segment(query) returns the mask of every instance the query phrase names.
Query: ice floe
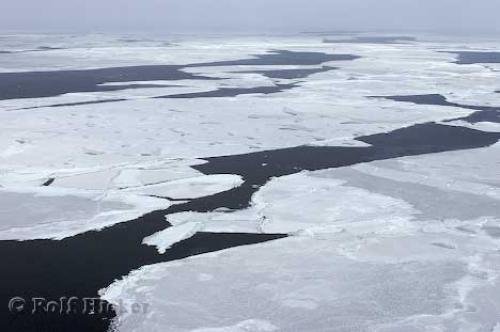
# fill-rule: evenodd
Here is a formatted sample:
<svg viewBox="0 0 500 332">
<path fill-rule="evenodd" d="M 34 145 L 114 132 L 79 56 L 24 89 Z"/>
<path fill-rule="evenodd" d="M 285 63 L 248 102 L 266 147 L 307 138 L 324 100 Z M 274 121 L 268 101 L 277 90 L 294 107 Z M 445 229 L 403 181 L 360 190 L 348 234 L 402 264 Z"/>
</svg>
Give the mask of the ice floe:
<svg viewBox="0 0 500 332">
<path fill-rule="evenodd" d="M 144 195 L 155 196 L 178 199 L 189 199 L 212 195 L 216 193 L 225 191 L 241 185 L 243 181 L 238 175 L 229 175 L 221 174 L 219 175 L 213 175 L 193 177 L 189 178 L 166 182 L 167 183 L 152 185 L 133 189 L 129 189 L 126 191 Z"/>
<path fill-rule="evenodd" d="M 183 224 L 174 226 L 157 233 L 144 239 L 143 243 L 152 246 L 157 246 L 159 253 L 165 253 L 166 250 L 176 243 L 186 239 L 192 236 L 201 229 L 202 224 L 198 222 L 188 222 Z"/>
<path fill-rule="evenodd" d="M 152 309 L 147 319 L 141 320 L 126 314 L 119 316 L 115 326 L 122 331 L 159 331 L 166 327 L 171 331 L 189 331 L 205 328 L 221 331 L 248 320 L 260 320 L 283 331 L 305 330 L 312 331 L 390 331 L 428 331 L 441 326 L 447 330 L 470 326 L 494 327 L 499 316 L 494 311 L 496 303 L 475 302 L 469 292 L 489 289 L 496 282 L 499 270 L 493 266 L 485 270 L 474 268 L 473 259 L 460 250 L 435 245 L 429 236 L 422 234 L 413 236 L 397 236 L 385 237 L 370 235 L 354 237 L 344 235 L 325 237 L 319 240 L 306 237 L 296 237 L 265 244 L 228 250 L 217 254 L 205 255 L 173 263 L 168 263 L 142 268 L 102 292 L 104 298 L 112 302 L 121 299 L 138 302 L 148 302 Z M 455 238 L 457 246 L 468 237 Z M 494 264 L 494 259 L 488 262 Z"/>
<path fill-rule="evenodd" d="M 118 192 L 111 192 L 103 193 L 59 188 L 41 187 L 23 187 L 15 188 L 11 187 L 7 189 L 0 187 L 0 203 L 2 207 L 0 211 L 0 240 L 16 239 L 20 240 L 39 239 L 60 239 L 87 231 L 99 229 L 122 221 L 136 218 L 152 210 L 167 208 L 171 203 L 165 200 L 135 195 L 125 195 Z"/>
</svg>

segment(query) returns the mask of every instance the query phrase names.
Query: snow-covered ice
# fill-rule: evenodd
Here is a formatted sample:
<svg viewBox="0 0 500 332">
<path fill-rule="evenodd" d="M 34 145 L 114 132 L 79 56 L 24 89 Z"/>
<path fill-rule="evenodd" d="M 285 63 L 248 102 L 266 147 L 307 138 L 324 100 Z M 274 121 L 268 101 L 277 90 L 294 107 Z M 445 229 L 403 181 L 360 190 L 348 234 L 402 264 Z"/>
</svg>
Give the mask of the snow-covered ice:
<svg viewBox="0 0 500 332">
<path fill-rule="evenodd" d="M 103 228 L 123 221 L 135 219 L 152 210 L 169 208 L 170 202 L 165 200 L 135 195 L 127 195 L 117 192 L 101 193 L 88 191 L 38 187 L 21 187 L 5 189 L 0 187 L 0 203 L 2 208 L 0 212 L 0 240 L 15 240 L 46 239 L 50 238 L 59 239 L 75 235 L 87 231 Z"/>
<path fill-rule="evenodd" d="M 111 286 L 104 293 L 104 298 L 112 302 L 124 298 L 132 302 L 148 302 L 153 309 L 144 321 L 124 314 L 117 321 L 117 329 L 125 331 L 159 331 L 166 327 L 170 331 L 190 331 L 202 328 L 210 328 L 214 331 L 226 331 L 228 326 L 234 326 L 249 320 L 258 320 L 283 331 L 364 331 L 428 331 L 440 326 L 445 330 L 452 331 L 459 327 L 492 327 L 499 321 L 495 302 L 475 302 L 469 291 L 490 291 L 492 296 L 498 293 L 498 269 L 494 267 L 495 260 L 489 261 L 490 269 L 477 269 L 473 255 L 460 247 L 468 235 L 454 236 L 458 248 L 450 248 L 437 242 L 440 236 L 426 235 L 373 236 L 369 234 L 353 236 L 344 234 L 320 238 L 296 237 L 256 246 L 228 250 L 220 253 L 201 256 L 174 263 L 167 263 L 143 268 Z"/>
<path fill-rule="evenodd" d="M 160 254 L 161 253 L 165 253 L 167 249 L 176 243 L 186 239 L 193 235 L 202 228 L 201 223 L 197 222 L 187 222 L 180 225 L 173 226 L 155 234 L 148 237 L 144 239 L 143 243 L 152 246 L 156 246 Z"/>
<path fill-rule="evenodd" d="M 122 69 L 129 66 L 177 66 L 179 79 L 135 76 L 129 81 L 107 79 L 73 92 L 33 98 L 0 99 L 0 240 L 59 239 L 134 219 L 144 214 L 220 193 L 230 195 L 248 179 L 236 174 L 203 174 L 192 167 L 209 162 L 206 158 L 301 146 L 370 148 L 356 138 L 430 122 L 500 134 L 500 128 L 494 120 L 471 123 L 461 120 L 476 111 L 456 105 L 500 107 L 498 64 L 459 64 L 456 51 L 467 50 L 499 52 L 498 40 L 465 40 L 430 35 L 407 43 L 374 44 L 369 42 L 323 43 L 323 36 L 157 37 L 130 42 L 128 38 L 100 35 L 77 36 L 9 35 L 0 40 L 0 75 L 4 80 L 32 71 Z M 149 303 L 146 317 L 120 312 L 114 323 L 117 332 L 168 331 L 386 331 L 497 331 L 500 325 L 500 144 L 485 147 L 375 161 L 339 168 L 309 171 L 273 178 L 256 190 L 248 208 L 238 210 L 220 209 L 207 212 L 185 211 L 164 216 L 172 226 L 144 238 L 143 246 L 155 246 L 160 254 L 199 232 L 232 233 L 287 233 L 289 238 L 139 268 L 101 291 L 102 297 L 112 303 Z M 309 64 L 266 64 L 258 61 L 236 62 L 276 54 L 276 50 L 356 55 L 355 59 Z M 450 104 L 445 106 L 416 104 L 370 96 L 441 94 Z M 265 73 L 282 70 L 304 70 L 308 73 L 298 79 Z M 215 91 L 220 96 L 183 98 L 178 96 Z M 265 87 L 266 94 L 245 90 Z M 221 91 L 232 91 L 230 98 L 220 95 Z M 150 67 L 153 74 L 161 68 Z"/>
<path fill-rule="evenodd" d="M 243 183 L 242 178 L 236 175 L 222 174 L 218 175 L 209 175 L 169 181 L 165 183 L 139 187 L 140 188 L 129 189 L 126 191 L 144 195 L 157 196 L 178 199 L 189 199 L 212 195 L 221 192 L 237 187 Z"/>
</svg>

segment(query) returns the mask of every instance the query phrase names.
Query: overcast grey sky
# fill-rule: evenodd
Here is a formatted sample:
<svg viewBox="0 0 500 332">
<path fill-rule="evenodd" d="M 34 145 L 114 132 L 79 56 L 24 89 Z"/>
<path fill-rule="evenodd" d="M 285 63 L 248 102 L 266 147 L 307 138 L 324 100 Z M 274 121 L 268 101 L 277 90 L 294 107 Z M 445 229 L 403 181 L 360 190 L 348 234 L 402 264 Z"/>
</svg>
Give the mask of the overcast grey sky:
<svg viewBox="0 0 500 332">
<path fill-rule="evenodd" d="M 500 0 L 0 0 L 0 30 L 112 31 L 137 32 L 149 30 L 167 32 L 232 31 L 236 32 L 283 31 L 340 30 L 433 30 L 455 32 L 483 32 L 500 31 Z"/>
</svg>

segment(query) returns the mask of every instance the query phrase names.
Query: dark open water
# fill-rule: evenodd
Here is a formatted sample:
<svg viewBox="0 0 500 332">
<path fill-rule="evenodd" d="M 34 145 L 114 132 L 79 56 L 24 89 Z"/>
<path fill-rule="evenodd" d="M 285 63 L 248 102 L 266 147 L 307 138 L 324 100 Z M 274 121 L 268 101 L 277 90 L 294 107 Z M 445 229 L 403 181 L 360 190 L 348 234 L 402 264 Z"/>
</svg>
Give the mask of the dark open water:
<svg viewBox="0 0 500 332">
<path fill-rule="evenodd" d="M 183 66 L 165 65 L 134 66 L 79 70 L 42 71 L 36 72 L 22 72 L 0 73 L 0 100 L 23 98 L 52 97 L 68 93 L 81 92 L 116 91 L 143 87 L 145 86 L 135 84 L 111 86 L 102 86 L 103 83 L 110 83 L 140 81 L 174 81 L 195 79 L 200 80 L 219 80 L 217 79 L 188 73 L 182 70 L 187 68 L 223 66 L 276 65 L 318 65 L 330 61 L 343 61 L 356 60 L 358 56 L 346 54 L 330 54 L 315 52 L 275 51 L 267 54 L 257 55 L 252 59 L 192 64 Z M 273 72 L 276 77 L 279 70 Z"/>
<path fill-rule="evenodd" d="M 447 120 L 444 122 L 448 122 L 460 120 L 473 124 L 480 122 L 487 122 L 500 123 L 500 107 L 488 106 L 466 105 L 467 104 L 454 103 L 447 101 L 446 97 L 439 94 L 431 94 L 427 95 L 417 95 L 393 96 L 375 97 L 378 98 L 383 98 L 400 102 L 407 102 L 420 105 L 425 105 L 448 106 L 466 109 L 475 110 L 477 111 L 465 117 L 460 117 Z"/>
</svg>

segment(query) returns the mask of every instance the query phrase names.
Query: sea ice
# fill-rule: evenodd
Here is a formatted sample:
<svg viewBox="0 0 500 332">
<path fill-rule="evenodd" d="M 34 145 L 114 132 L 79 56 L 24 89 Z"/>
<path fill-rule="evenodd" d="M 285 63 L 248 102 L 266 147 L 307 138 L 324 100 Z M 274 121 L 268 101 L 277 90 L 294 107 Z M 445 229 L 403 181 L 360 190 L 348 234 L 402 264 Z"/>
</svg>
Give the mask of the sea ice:
<svg viewBox="0 0 500 332">
<path fill-rule="evenodd" d="M 162 231 L 148 237 L 143 240 L 143 244 L 146 244 L 151 246 L 155 246 L 158 248 L 158 252 L 162 254 L 166 252 L 166 250 L 176 243 L 186 239 L 194 235 L 198 231 L 202 228 L 202 224 L 198 222 L 188 222 L 183 224 L 174 226 L 166 229 Z"/>
<path fill-rule="evenodd" d="M 378 134 L 417 124 L 433 122 L 499 133 L 497 124 L 488 120 L 472 124 L 464 121 L 443 122 L 468 116 L 475 111 L 454 106 L 420 105 L 376 98 L 370 96 L 441 94 L 451 103 L 499 107 L 498 64 L 457 64 L 456 50 L 498 51 L 498 41 L 468 40 L 466 47 L 461 40 L 433 36 L 404 44 L 324 43 L 319 36 L 179 38 L 134 41 L 105 35 L 73 36 L 25 35 L 0 38 L 1 73 L 5 75 L 34 71 L 73 70 L 149 65 L 183 65 L 180 81 L 132 79 L 126 82 L 98 82 L 98 92 L 69 92 L 60 96 L 0 100 L 0 239 L 21 240 L 44 238 L 58 239 L 133 219 L 145 213 L 172 206 L 168 198 L 189 199 L 227 191 L 246 181 L 235 174 L 204 175 L 192 168 L 207 158 L 301 146 L 367 147 L 355 137 Z M 146 237 L 143 245 L 154 245 L 162 252 L 199 231 L 264 233 L 271 232 L 290 233 L 290 238 L 140 268 L 102 291 L 103 298 L 113 303 L 149 303 L 150 310 L 145 317 L 120 312 L 114 323 L 120 332 L 163 331 L 498 331 L 500 288 L 499 144 L 484 148 L 383 160 L 341 168 L 301 173 L 272 179 L 255 193 L 249 209 L 178 213 L 165 216 L 172 227 Z M 278 50 L 356 55 L 356 60 L 331 61 L 307 66 L 263 65 L 257 61 L 236 62 Z M 313 74 L 300 78 L 266 75 L 266 71 L 309 70 Z M 168 96 L 214 91 L 209 98 L 172 98 Z M 326 65 L 337 70 L 319 70 Z M 232 90 L 232 97 L 222 95 Z"/>
<path fill-rule="evenodd" d="M 126 195 L 116 192 L 111 192 L 103 194 L 89 191 L 39 187 L 37 188 L 22 187 L 5 189 L 0 187 L 0 203 L 2 208 L 0 212 L 0 239 L 5 240 L 16 239 L 20 240 L 41 239 L 59 239 L 75 235 L 83 232 L 102 228 L 122 221 L 136 218 L 152 210 L 166 208 L 170 205 L 170 201 L 134 195 Z"/>
</svg>

